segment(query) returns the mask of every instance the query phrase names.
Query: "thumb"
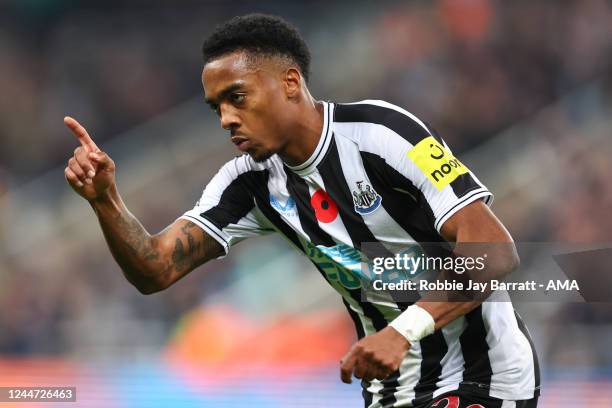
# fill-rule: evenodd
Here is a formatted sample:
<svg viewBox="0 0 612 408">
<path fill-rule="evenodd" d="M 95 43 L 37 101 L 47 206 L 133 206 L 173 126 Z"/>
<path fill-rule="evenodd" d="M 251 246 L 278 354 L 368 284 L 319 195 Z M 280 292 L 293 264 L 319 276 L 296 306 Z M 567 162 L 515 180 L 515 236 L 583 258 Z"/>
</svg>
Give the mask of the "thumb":
<svg viewBox="0 0 612 408">
<path fill-rule="evenodd" d="M 105 153 L 101 151 L 97 151 L 99 152 L 95 152 L 89 153 L 88 157 L 91 161 L 95 163 L 98 170 L 102 170 L 109 167 L 110 166 L 112 162 L 109 156 Z"/>
</svg>

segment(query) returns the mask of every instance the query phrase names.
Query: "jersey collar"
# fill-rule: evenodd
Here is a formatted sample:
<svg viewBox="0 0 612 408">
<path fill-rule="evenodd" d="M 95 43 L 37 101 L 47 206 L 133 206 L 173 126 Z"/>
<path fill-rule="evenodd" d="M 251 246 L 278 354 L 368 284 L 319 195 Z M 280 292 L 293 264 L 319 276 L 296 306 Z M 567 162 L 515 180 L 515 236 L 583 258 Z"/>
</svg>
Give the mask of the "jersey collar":
<svg viewBox="0 0 612 408">
<path fill-rule="evenodd" d="M 332 138 L 331 122 L 333 124 L 333 103 L 323 101 L 324 115 L 323 128 L 317 145 L 311 156 L 302 164 L 295 166 L 285 165 L 295 173 L 301 176 L 304 176 L 313 172 L 325 156 L 329 148 Z"/>
</svg>

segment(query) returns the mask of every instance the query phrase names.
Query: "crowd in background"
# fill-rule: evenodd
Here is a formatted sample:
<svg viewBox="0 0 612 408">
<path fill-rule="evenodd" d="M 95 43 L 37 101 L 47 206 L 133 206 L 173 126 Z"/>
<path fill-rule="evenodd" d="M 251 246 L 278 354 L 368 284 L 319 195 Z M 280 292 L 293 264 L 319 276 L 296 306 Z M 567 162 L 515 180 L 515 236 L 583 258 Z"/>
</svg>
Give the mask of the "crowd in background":
<svg viewBox="0 0 612 408">
<path fill-rule="evenodd" d="M 381 98 L 403 106 L 434 124 L 456 150 L 464 150 L 556 99 L 575 86 L 605 73 L 612 61 L 612 13 L 608 2 L 601 0 L 574 2 L 505 2 L 486 0 L 446 1 L 429 4 L 419 2 L 355 3 L 350 6 L 319 1 L 287 4 L 275 3 L 266 8 L 286 16 L 301 29 L 313 52 L 312 82 L 316 97 L 341 101 L 362 98 Z M 4 3 L 0 22 L 0 85 L 3 95 L 0 104 L 0 161 L 6 183 L 15 186 L 45 170 L 63 164 L 74 143 L 64 129 L 60 118 L 68 113 L 82 120 L 100 142 L 163 112 L 185 100 L 201 95 L 199 47 L 214 25 L 235 14 L 250 10 L 246 4 L 229 10 L 219 3 L 178 7 L 156 5 L 112 7 L 104 2 L 73 3 L 68 1 L 16 2 Z"/>
<path fill-rule="evenodd" d="M 612 112 L 612 5 L 604 0 L 523 2 L 441 0 L 434 2 L 326 2 L 322 1 L 271 3 L 257 10 L 281 14 L 299 27 L 314 54 L 311 84 L 315 97 L 342 102 L 363 99 L 383 99 L 398 104 L 430 122 L 456 152 L 467 152 L 581 87 L 597 82 L 598 110 Z M 61 122 L 66 113 L 81 119 L 99 144 L 188 100 L 201 97 L 199 44 L 214 25 L 230 16 L 253 10 L 246 4 L 229 9 L 222 2 L 178 8 L 158 3 L 140 7 L 63 1 L 37 2 L 13 1 L 0 6 L 0 198 L 50 170 L 64 165 L 76 144 Z M 92 248 L 77 247 L 65 251 L 71 255 L 59 271 L 32 271 L 17 258 L 5 257 L 0 274 L 0 354 L 71 353 L 84 335 L 101 336 L 95 328 L 104 325 L 120 333 L 125 322 L 149 322 L 164 340 L 181 315 L 196 306 L 201 299 L 228 285 L 241 268 L 239 259 L 213 263 L 163 294 L 142 299 L 124 280 L 104 246 Z M 574 150 L 582 135 L 557 141 L 560 150 L 574 153 L 559 157 L 567 171 L 557 198 L 544 209 L 516 208 L 526 222 L 509 225 L 516 239 L 570 241 L 610 241 L 612 196 L 610 151 L 612 144 L 609 134 L 599 149 Z M 144 224 L 162 227 L 159 220 L 172 220 L 178 207 L 158 208 L 142 214 Z M 581 105 L 563 110 L 558 126 L 571 125 Z M 611 324 L 610 308 L 604 308 L 592 324 Z M 570 306 L 558 319 L 583 316 Z M 174 204 L 185 209 L 193 197 L 179 197 Z M 58 231 L 58 245 L 71 239 L 69 231 Z M 151 134 L 151 145 L 174 135 Z M 202 101 L 202 114 L 216 120 Z"/>
</svg>

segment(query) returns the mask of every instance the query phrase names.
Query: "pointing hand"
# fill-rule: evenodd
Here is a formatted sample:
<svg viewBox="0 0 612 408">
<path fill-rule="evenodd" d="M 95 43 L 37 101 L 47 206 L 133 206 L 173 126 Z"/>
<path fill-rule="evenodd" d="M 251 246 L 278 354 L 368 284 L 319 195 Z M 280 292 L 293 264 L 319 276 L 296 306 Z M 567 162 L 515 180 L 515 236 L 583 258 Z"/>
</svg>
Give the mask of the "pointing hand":
<svg viewBox="0 0 612 408">
<path fill-rule="evenodd" d="M 66 116 L 64 120 L 65 125 L 69 128 L 80 142 L 80 146 L 75 149 L 72 157 L 68 161 L 68 165 L 65 169 L 65 175 L 66 179 L 72 188 L 80 195 L 89 201 L 96 199 L 103 195 L 114 184 L 115 174 L 115 166 L 114 162 L 107 154 L 100 150 L 83 126 L 73 118 Z"/>
</svg>

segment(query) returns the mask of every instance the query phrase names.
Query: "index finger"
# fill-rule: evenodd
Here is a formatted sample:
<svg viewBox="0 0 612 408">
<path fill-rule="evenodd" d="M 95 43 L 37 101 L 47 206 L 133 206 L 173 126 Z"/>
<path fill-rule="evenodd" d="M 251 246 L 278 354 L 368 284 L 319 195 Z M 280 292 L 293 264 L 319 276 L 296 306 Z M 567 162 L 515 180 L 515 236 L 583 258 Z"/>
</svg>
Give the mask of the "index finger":
<svg viewBox="0 0 612 408">
<path fill-rule="evenodd" d="M 350 384 L 352 381 L 352 377 L 355 367 L 357 360 L 357 356 L 353 353 L 349 351 L 349 354 L 342 359 L 340 371 L 341 375 L 341 380 L 345 383 Z"/>
<path fill-rule="evenodd" d="M 90 152 L 99 152 L 100 150 L 93 140 L 91 138 L 85 128 L 77 121 L 71 117 L 67 116 L 64 118 L 64 122 L 68 127 L 75 135 L 83 147 Z"/>
</svg>

